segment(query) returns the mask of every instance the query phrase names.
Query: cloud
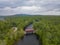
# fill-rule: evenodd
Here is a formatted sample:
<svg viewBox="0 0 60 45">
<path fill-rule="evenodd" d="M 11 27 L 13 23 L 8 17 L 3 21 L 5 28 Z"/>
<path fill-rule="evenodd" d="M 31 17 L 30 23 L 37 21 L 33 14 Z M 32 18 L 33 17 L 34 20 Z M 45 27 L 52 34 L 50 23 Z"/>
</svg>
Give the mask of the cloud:
<svg viewBox="0 0 60 45">
<path fill-rule="evenodd" d="M 37 6 L 20 6 L 21 7 L 11 8 L 11 7 L 5 7 L 5 8 L 0 9 L 1 12 L 0 12 L 0 15 L 2 13 L 3 15 L 10 14 L 11 15 L 11 14 L 19 14 L 19 13 L 24 14 L 25 13 L 25 14 L 32 14 L 35 13 L 41 9 L 41 7 L 37 7 Z M 10 14 L 10 13 L 12 13 Z"/>
<path fill-rule="evenodd" d="M 54 14 L 55 15 L 59 15 L 60 13 L 60 0 L 0 0 L 0 15 L 10 15 L 22 13 L 23 14 L 40 14 L 49 15 L 47 14 L 52 15 Z"/>
</svg>

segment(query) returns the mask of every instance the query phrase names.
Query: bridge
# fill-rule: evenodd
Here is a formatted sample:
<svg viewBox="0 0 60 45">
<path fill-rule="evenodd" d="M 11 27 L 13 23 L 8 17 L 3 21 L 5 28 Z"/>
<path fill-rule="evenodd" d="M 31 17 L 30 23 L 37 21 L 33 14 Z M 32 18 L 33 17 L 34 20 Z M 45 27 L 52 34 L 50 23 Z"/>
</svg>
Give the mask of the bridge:
<svg viewBox="0 0 60 45">
<path fill-rule="evenodd" d="M 25 33 L 24 37 L 21 41 L 21 39 L 15 44 L 13 45 L 40 45 L 39 39 L 38 41 L 37 38 L 35 34 L 34 35 L 35 31 L 33 28 L 33 25 L 30 25 L 26 27 L 24 31 Z"/>
<path fill-rule="evenodd" d="M 32 25 L 30 25 L 26 27 L 24 33 L 25 34 L 31 34 L 35 33 L 35 32 Z"/>
<path fill-rule="evenodd" d="M 35 33 L 34 29 L 26 29 L 24 33 L 27 34 L 31 34 Z"/>
</svg>

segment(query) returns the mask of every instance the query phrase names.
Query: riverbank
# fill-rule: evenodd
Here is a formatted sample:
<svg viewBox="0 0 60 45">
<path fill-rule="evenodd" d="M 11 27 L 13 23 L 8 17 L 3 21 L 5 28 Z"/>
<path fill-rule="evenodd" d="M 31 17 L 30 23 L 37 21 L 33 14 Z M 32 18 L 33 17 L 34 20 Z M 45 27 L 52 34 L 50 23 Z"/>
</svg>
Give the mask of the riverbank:
<svg viewBox="0 0 60 45">
<path fill-rule="evenodd" d="M 26 33 L 22 39 L 23 40 L 19 40 L 13 45 L 41 45 L 40 41 L 38 41 L 40 40 L 36 38 L 39 37 L 34 33 L 32 32 L 36 30 L 33 30 L 33 24 L 31 24 L 29 25 L 25 28 Z M 26 32 L 26 30 L 27 30 L 27 31 Z M 31 30 L 33 31 L 30 31 Z"/>
</svg>

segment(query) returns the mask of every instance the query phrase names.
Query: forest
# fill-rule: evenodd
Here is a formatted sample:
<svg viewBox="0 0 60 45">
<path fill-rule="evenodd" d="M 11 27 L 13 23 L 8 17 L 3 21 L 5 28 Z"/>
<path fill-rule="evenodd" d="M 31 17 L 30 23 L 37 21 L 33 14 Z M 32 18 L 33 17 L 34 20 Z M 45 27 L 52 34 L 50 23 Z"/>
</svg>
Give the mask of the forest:
<svg viewBox="0 0 60 45">
<path fill-rule="evenodd" d="M 36 33 L 38 36 L 40 41 L 41 40 L 42 41 L 42 45 L 60 45 L 60 16 L 42 16 L 39 22 L 35 22 L 34 25 L 34 29 L 37 30 Z"/>
<path fill-rule="evenodd" d="M 42 43 L 42 45 L 60 45 L 60 16 L 45 16 L 39 15 L 41 16 L 37 15 L 33 16 L 34 15 L 28 16 L 29 15 L 25 16 L 7 16 L 3 19 L 5 20 L 0 20 L 0 45 L 13 45 L 13 43 L 19 39 L 21 39 L 24 35 L 24 28 L 31 23 L 33 24 L 34 31 L 35 29 L 36 31 L 37 36 L 38 34 L 39 39 Z M 17 28 L 17 29 L 16 30 L 16 28 Z"/>
</svg>

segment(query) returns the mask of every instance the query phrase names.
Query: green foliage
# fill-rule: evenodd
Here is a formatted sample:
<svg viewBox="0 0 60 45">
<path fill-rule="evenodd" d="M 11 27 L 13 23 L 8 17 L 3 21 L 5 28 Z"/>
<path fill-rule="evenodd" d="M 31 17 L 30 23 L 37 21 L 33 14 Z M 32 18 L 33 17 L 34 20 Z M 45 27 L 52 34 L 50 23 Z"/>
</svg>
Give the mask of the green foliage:
<svg viewBox="0 0 60 45">
<path fill-rule="evenodd" d="M 38 34 L 41 40 L 42 38 L 42 45 L 60 45 L 60 16 L 45 16 L 44 18 L 44 16 L 41 18 L 43 19 L 38 22 L 34 23 L 34 29 L 39 31 L 36 32 L 37 36 Z"/>
<path fill-rule="evenodd" d="M 4 21 L 0 20 L 0 45 L 13 45 L 13 43 L 19 39 L 21 39 L 22 36 L 24 36 L 24 27 L 25 27 L 31 23 L 33 23 L 34 27 L 35 31 L 36 29 L 36 33 L 39 37 L 39 41 L 41 38 L 42 42 L 42 45 L 60 45 L 60 16 L 11 16 L 9 17 L 9 16 L 4 18 L 6 19 Z M 16 31 L 14 28 L 15 26 L 17 29 Z"/>
<path fill-rule="evenodd" d="M 29 16 L 9 16 L 4 18 L 6 19 L 3 21 L 4 20 L 0 20 L 0 45 L 12 45 L 16 40 L 17 42 L 17 40 L 22 38 L 23 35 L 24 37 L 24 27 L 33 22 L 34 19 L 36 19 L 36 17 L 32 16 L 33 17 Z M 14 28 L 15 26 L 17 29 L 16 31 Z"/>
</svg>

